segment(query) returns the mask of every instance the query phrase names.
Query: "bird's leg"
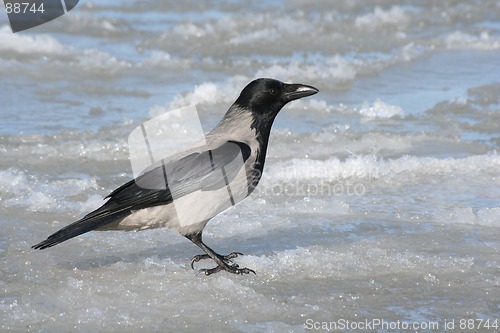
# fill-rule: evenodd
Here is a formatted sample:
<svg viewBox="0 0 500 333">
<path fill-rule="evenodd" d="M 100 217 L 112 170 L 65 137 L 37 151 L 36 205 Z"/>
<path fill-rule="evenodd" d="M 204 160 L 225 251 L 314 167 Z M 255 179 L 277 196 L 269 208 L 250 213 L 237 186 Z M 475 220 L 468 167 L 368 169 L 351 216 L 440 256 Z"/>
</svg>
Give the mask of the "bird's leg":
<svg viewBox="0 0 500 333">
<path fill-rule="evenodd" d="M 243 274 L 256 273 L 251 269 L 245 268 L 241 268 L 236 264 L 232 263 L 231 259 L 233 259 L 242 254 L 238 252 L 233 252 L 228 255 L 224 256 L 218 254 L 210 248 L 203 243 L 202 238 L 202 233 L 187 235 L 185 236 L 203 250 L 207 254 L 197 255 L 193 258 L 191 262 L 191 266 L 194 270 L 194 263 L 204 259 L 212 258 L 216 262 L 218 266 L 211 269 L 202 269 L 198 272 L 204 272 L 205 275 L 210 275 L 218 272 L 222 270 L 235 274 Z"/>
</svg>

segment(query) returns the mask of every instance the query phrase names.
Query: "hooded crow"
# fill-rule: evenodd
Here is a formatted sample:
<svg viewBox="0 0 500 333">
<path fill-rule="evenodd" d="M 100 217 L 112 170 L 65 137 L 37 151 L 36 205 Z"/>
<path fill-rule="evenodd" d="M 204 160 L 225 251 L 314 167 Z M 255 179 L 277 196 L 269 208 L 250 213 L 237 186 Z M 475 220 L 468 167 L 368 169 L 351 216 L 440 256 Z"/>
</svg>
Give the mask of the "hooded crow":
<svg viewBox="0 0 500 333">
<path fill-rule="evenodd" d="M 34 249 L 45 249 L 92 230 L 140 230 L 163 227 L 174 229 L 187 238 L 203 250 L 205 254 L 195 256 L 191 261 L 191 268 L 197 262 L 203 259 L 213 259 L 217 265 L 215 268 L 199 270 L 207 275 L 223 270 L 235 274 L 247 274 L 254 271 L 248 268 L 241 268 L 231 260 L 242 253 L 234 252 L 224 256 L 215 252 L 202 241 L 202 232 L 209 220 L 214 216 L 245 198 L 255 189 L 262 175 L 271 128 L 278 113 L 288 102 L 308 96 L 316 94 L 319 90 L 309 85 L 297 84 L 287 84 L 274 79 L 260 78 L 249 83 L 215 128 L 206 135 L 206 144 L 198 146 L 154 164 L 139 176 L 113 191 L 106 197 L 107 201 L 99 208 L 73 223 L 56 232 L 43 241 L 33 246 Z"/>
</svg>

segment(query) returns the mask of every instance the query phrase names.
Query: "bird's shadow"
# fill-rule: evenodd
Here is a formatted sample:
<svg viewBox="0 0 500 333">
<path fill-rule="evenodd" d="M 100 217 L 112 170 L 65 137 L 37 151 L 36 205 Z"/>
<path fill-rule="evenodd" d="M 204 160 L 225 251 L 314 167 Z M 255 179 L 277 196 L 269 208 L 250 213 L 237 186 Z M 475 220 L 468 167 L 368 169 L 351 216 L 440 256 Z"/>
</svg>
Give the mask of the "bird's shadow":
<svg viewBox="0 0 500 333">
<path fill-rule="evenodd" d="M 179 263 L 187 259 L 186 254 L 196 251 L 196 248 L 188 242 L 184 244 L 180 243 L 163 245 L 159 246 L 154 246 L 135 251 L 128 249 L 117 250 L 113 248 L 112 253 L 102 252 L 97 254 L 81 256 L 72 260 L 68 260 L 59 263 L 59 266 L 68 269 L 73 269 L 90 270 L 103 267 L 109 267 L 120 262 L 127 263 L 141 262 L 149 258 L 157 258 L 160 260 L 170 259 Z"/>
<path fill-rule="evenodd" d="M 158 246 L 153 246 L 137 251 L 132 251 L 129 249 L 116 250 L 111 248 L 109 254 L 105 252 L 96 253 L 90 256 L 86 255 L 73 260 L 66 261 L 59 263 L 59 266 L 69 269 L 73 269 L 90 270 L 101 267 L 108 267 L 120 262 L 127 263 L 141 262 L 149 258 L 156 258 L 161 261 L 168 259 L 172 261 L 180 267 L 182 266 L 189 267 L 189 262 L 194 255 L 201 254 L 202 251 L 186 239 L 187 240 Z M 299 243 L 295 242 L 285 235 L 293 235 L 295 230 L 286 230 L 284 228 L 270 231 L 266 234 L 258 237 L 239 237 L 237 235 L 226 238 L 213 238 L 208 236 L 204 238 L 206 244 L 220 254 L 227 254 L 235 251 L 240 252 L 246 255 L 259 256 L 268 256 L 288 250 L 296 249 L 298 246 L 303 247 L 313 246 L 318 244 L 318 237 L 304 237 L 301 234 Z M 294 239 L 299 239 L 298 235 Z"/>
</svg>

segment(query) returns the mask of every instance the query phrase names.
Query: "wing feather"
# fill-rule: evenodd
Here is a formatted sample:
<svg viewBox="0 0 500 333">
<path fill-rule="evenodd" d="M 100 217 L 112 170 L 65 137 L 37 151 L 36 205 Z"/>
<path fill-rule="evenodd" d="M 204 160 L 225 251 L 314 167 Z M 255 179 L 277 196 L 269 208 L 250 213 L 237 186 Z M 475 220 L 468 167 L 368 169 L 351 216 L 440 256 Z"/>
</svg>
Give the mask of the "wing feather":
<svg viewBox="0 0 500 333">
<path fill-rule="evenodd" d="M 226 176 L 231 180 L 244 166 L 251 153 L 250 147 L 243 142 L 227 141 L 213 149 L 207 149 L 195 152 L 177 160 L 171 161 L 161 161 L 135 179 L 130 181 L 111 192 L 107 197 L 108 201 L 99 208 L 85 216 L 81 219 L 63 228 L 50 236 L 45 240 L 32 247 L 36 249 L 42 249 L 53 246 L 66 240 L 116 221 L 129 215 L 135 210 L 167 204 L 178 198 L 198 190 L 212 191 L 226 185 L 227 179 L 223 182 L 217 170 L 224 168 Z M 241 164 L 233 162 L 241 157 Z"/>
</svg>

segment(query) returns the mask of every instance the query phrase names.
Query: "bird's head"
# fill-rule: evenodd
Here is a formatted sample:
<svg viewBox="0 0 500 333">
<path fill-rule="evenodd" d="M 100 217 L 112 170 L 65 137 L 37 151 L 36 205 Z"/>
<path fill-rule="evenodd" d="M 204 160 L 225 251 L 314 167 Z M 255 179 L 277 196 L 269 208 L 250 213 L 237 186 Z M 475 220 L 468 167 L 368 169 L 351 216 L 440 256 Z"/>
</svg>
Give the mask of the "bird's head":
<svg viewBox="0 0 500 333">
<path fill-rule="evenodd" d="M 243 90 L 233 106 L 251 113 L 254 120 L 252 127 L 259 129 L 270 128 L 276 116 L 283 107 L 291 101 L 316 94 L 319 90 L 314 87 L 302 84 L 290 84 L 284 83 L 278 80 L 267 78 L 259 78 L 249 83 Z"/>
<path fill-rule="evenodd" d="M 235 103 L 240 107 L 248 109 L 252 109 L 253 112 L 262 113 L 278 113 L 284 105 L 291 101 L 316 94 L 319 90 L 311 86 L 300 84 L 287 84 L 274 79 L 264 78 L 259 78 L 249 83 L 242 91 Z"/>
</svg>

